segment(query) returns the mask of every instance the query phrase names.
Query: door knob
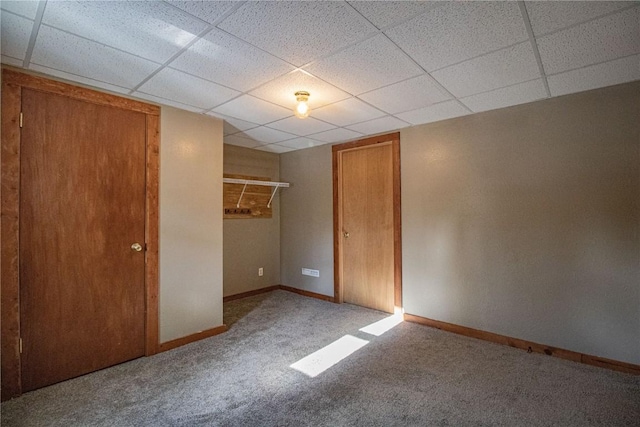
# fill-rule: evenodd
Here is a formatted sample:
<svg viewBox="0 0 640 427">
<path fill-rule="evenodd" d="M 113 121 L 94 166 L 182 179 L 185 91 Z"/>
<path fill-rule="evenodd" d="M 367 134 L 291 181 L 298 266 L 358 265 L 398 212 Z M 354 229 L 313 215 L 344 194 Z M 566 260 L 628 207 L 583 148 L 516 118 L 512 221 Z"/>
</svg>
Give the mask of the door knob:
<svg viewBox="0 0 640 427">
<path fill-rule="evenodd" d="M 134 251 L 138 252 L 142 251 L 143 248 L 141 244 L 137 243 L 133 243 L 131 246 L 131 249 Z"/>
<path fill-rule="evenodd" d="M 344 232 L 344 236 L 345 238 L 349 238 L 350 235 L 349 232 Z"/>
</svg>

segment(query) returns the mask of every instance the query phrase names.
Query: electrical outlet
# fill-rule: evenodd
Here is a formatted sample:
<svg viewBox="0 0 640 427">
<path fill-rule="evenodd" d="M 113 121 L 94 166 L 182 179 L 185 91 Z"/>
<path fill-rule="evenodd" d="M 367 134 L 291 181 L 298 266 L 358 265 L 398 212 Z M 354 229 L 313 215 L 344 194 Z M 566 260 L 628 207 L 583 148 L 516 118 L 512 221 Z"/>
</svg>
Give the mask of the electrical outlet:
<svg viewBox="0 0 640 427">
<path fill-rule="evenodd" d="M 258 276 L 263 276 L 263 269 L 261 266 L 258 270 Z"/>
<path fill-rule="evenodd" d="M 319 270 L 315 270 L 307 268 L 302 268 L 302 275 L 305 275 L 315 277 L 319 277 Z"/>
</svg>

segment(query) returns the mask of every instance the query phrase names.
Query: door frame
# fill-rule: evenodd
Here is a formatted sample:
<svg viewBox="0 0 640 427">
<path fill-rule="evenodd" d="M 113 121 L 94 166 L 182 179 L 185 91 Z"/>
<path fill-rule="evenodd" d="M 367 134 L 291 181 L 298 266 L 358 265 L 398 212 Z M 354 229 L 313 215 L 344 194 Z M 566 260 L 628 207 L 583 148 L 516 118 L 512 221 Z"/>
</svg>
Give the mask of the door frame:
<svg viewBox="0 0 640 427">
<path fill-rule="evenodd" d="M 158 233 L 159 219 L 158 203 L 159 181 L 159 123 L 160 107 L 82 87 L 72 85 L 3 67 L 2 71 L 1 128 L 1 193 L 0 197 L 1 211 L 0 225 L 1 229 L 1 252 L 0 266 L 1 288 L 1 374 L 2 378 L 1 397 L 2 401 L 21 395 L 20 315 L 19 244 L 20 226 L 20 147 L 21 141 L 20 122 L 22 87 L 60 95 L 83 101 L 142 113 L 146 114 L 146 150 L 145 253 L 145 355 L 149 356 L 158 353 L 158 259 L 159 237 Z"/>
<path fill-rule="evenodd" d="M 376 136 L 332 146 L 333 192 L 333 217 L 334 239 L 334 302 L 343 304 L 343 278 L 342 272 L 343 242 L 341 231 L 343 227 L 342 208 L 343 199 L 341 190 L 342 186 L 341 174 L 342 154 L 348 151 L 371 148 L 379 144 L 391 143 L 392 149 L 393 179 L 393 222 L 394 244 L 394 301 L 395 311 L 402 309 L 402 257 L 401 226 L 401 181 L 400 158 L 400 132 Z"/>
</svg>

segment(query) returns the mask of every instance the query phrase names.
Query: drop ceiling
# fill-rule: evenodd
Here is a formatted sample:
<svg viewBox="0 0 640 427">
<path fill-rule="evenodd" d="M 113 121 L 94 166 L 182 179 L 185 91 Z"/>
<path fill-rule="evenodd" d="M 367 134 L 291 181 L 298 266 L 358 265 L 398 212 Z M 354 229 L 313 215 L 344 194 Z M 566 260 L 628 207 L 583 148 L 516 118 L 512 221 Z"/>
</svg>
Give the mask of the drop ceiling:
<svg viewBox="0 0 640 427">
<path fill-rule="evenodd" d="M 340 142 L 407 127 L 640 79 L 640 2 L 555 2 L 307 1 L 303 2 L 161 1 L 1 1 L 1 58 L 4 63 L 121 94 L 224 119 L 225 143 L 278 153 L 330 143 Z M 311 117 L 303 120 L 294 117 L 295 91 L 310 91 Z"/>
</svg>

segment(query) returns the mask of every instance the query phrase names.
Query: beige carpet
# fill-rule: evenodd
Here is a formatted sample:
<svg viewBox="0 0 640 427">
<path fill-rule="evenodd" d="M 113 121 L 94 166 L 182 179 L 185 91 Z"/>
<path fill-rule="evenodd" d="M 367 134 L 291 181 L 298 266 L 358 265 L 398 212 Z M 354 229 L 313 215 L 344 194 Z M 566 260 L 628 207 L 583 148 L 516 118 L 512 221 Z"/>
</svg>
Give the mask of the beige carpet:
<svg viewBox="0 0 640 427">
<path fill-rule="evenodd" d="M 225 320 L 231 327 L 227 333 L 152 357 L 140 359 L 36 391 L 2 404 L 2 426 L 581 426 L 640 426 L 640 377 L 575 363 L 455 335 L 415 324 L 401 323 L 379 336 L 359 330 L 389 316 L 383 313 L 345 304 L 337 305 L 282 291 L 274 292 L 228 303 L 225 308 Z M 332 364 L 315 352 L 327 346 L 326 355 L 343 355 L 343 359 L 322 372 L 315 372 Z M 317 375 L 313 377 L 291 367 L 293 365 Z M 301 361 L 311 361 L 305 369 Z"/>
</svg>

